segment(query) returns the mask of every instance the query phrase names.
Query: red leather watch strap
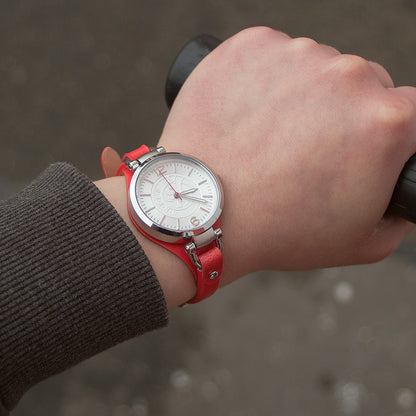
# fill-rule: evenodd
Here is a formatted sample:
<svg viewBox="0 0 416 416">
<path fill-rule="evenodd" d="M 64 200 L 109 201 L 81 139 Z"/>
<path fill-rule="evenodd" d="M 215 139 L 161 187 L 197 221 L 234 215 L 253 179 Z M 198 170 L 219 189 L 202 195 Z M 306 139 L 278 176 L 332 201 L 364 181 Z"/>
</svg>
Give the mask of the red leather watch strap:
<svg viewBox="0 0 416 416">
<path fill-rule="evenodd" d="M 197 283 L 197 293 L 194 298 L 187 302 L 190 303 L 197 303 L 215 293 L 218 288 L 223 265 L 223 257 L 221 251 L 216 244 L 208 250 L 200 254 L 199 255 L 199 259 L 202 265 L 202 271 L 196 270 L 196 274 L 194 273 Z"/>
<path fill-rule="evenodd" d="M 185 249 L 185 245 L 187 241 L 183 239 L 175 243 L 168 243 L 155 238 L 144 231 L 136 221 L 131 213 L 129 207 L 129 215 L 138 230 L 149 239 L 159 245 L 165 248 L 179 257 L 186 263 L 192 272 L 195 278 L 197 287 L 197 293 L 188 303 L 197 303 L 210 296 L 218 289 L 223 266 L 223 258 L 222 253 L 215 240 L 203 247 L 197 249 L 197 254 L 203 270 L 200 270 L 195 266 Z M 148 146 L 143 145 L 137 149 L 124 155 L 121 163 L 116 172 L 116 176 L 124 175 L 126 180 L 127 189 L 129 189 L 130 183 L 134 172 L 129 169 L 125 162 L 127 159 L 131 161 L 138 158 L 151 150 Z M 213 227 L 215 229 L 220 227 L 220 221 L 218 220 Z"/>
<path fill-rule="evenodd" d="M 219 285 L 223 267 L 223 256 L 215 241 L 206 246 L 201 248 L 197 252 L 202 267 L 201 271 L 194 265 L 184 247 L 187 241 L 183 240 L 176 243 L 169 243 L 157 239 L 145 232 L 137 223 L 134 219 L 129 210 L 129 214 L 131 219 L 140 232 L 152 241 L 170 251 L 184 261 L 193 273 L 197 287 L 197 294 L 190 300 L 186 303 L 197 303 L 214 294 Z M 219 219 L 213 227 L 220 227 Z"/>
<path fill-rule="evenodd" d="M 143 145 L 139 147 L 139 148 L 132 151 L 123 155 L 122 160 L 122 162 L 119 167 L 117 171 L 116 176 L 119 176 L 124 175 L 129 179 L 127 183 L 127 189 L 128 189 L 130 182 L 134 172 L 133 172 L 129 169 L 125 163 L 127 159 L 131 161 L 136 159 L 143 155 L 144 154 L 150 151 L 149 147 L 145 145 Z"/>
</svg>

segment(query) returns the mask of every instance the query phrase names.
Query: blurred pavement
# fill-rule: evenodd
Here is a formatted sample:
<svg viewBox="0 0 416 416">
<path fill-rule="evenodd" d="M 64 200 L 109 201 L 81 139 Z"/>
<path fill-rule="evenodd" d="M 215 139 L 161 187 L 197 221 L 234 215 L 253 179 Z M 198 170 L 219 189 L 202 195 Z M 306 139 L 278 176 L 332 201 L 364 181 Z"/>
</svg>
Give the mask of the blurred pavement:
<svg viewBox="0 0 416 416">
<path fill-rule="evenodd" d="M 35 387 L 22 400 L 13 416 L 266 416 L 270 415 L 299 416 L 416 416 L 416 252 L 414 235 L 390 258 L 376 265 L 322 270 L 305 273 L 264 272 L 244 279 L 224 289 L 203 304 L 175 311 L 168 328 L 121 345 Z M 0 197 L 4 197 L 26 184 L 50 163 L 59 160 L 69 161 L 94 179 L 100 178 L 99 153 L 107 144 L 123 152 L 141 143 L 155 144 L 167 115 L 163 92 L 166 73 L 175 55 L 185 42 L 201 33 L 209 33 L 223 39 L 248 26 L 267 25 L 283 30 L 293 36 L 306 36 L 381 63 L 389 70 L 397 84 L 416 84 L 416 3 L 412 0 L 261 0 L 204 0 L 141 1 L 125 0 L 54 0 L 2 0 L 0 17 Z"/>
</svg>

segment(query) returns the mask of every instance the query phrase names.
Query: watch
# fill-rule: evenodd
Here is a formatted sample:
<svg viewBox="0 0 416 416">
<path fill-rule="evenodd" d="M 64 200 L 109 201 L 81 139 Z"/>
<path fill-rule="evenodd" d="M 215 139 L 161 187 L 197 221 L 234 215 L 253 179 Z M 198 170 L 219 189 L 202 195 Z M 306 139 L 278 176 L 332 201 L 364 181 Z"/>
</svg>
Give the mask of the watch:
<svg viewBox="0 0 416 416">
<path fill-rule="evenodd" d="M 129 216 L 134 224 L 143 235 L 172 252 L 184 261 L 192 271 L 196 282 L 197 294 L 186 303 L 197 303 L 213 294 L 218 288 L 223 266 L 223 254 L 222 231 L 220 227 L 220 216 L 222 212 L 224 199 L 222 187 L 219 179 L 206 165 L 196 158 L 181 153 L 167 152 L 163 147 L 151 148 L 143 145 L 137 149 L 124 155 L 114 175 L 124 175 L 126 179 Z M 107 148 L 103 150 L 102 161 L 104 173 L 109 176 L 104 165 L 105 161 L 104 152 L 111 148 Z"/>
</svg>

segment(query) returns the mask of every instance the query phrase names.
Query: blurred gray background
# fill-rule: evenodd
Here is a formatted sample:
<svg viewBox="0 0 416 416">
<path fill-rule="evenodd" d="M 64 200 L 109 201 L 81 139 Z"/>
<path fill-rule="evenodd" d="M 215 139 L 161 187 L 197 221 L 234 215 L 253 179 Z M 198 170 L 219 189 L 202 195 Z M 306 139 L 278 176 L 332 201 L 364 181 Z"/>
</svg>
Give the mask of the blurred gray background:
<svg viewBox="0 0 416 416">
<path fill-rule="evenodd" d="M 416 415 L 416 264 L 415 237 L 410 237 L 394 256 L 376 265 L 322 270 L 305 273 L 266 272 L 248 277 L 224 289 L 203 304 L 174 311 L 168 328 L 125 343 L 33 388 L 20 403 L 13 416 L 176 416 L 180 415 L 257 416 L 270 415 L 303 416 L 350 415 L 405 416 Z M 283 30 L 293 36 L 308 36 L 346 52 L 358 54 L 381 63 L 389 70 L 397 84 L 416 84 L 416 2 L 412 0 L 203 0 L 93 0 L 89 1 L 71 0 L 1 0 L 0 7 L 0 196 L 5 197 L 26 184 L 50 163 L 59 160 L 69 161 L 94 179 L 101 177 L 99 158 L 102 147 L 111 145 L 123 153 L 142 143 L 155 144 L 167 115 L 163 91 L 166 74 L 175 55 L 186 41 L 201 33 L 209 33 L 223 39 L 248 26 L 266 25 Z"/>
</svg>

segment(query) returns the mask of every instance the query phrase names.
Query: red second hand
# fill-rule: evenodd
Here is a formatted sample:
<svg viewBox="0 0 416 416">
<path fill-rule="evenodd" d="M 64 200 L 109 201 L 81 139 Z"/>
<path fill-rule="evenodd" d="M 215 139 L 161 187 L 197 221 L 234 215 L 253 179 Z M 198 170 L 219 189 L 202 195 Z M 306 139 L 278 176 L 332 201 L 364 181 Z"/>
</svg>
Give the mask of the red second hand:
<svg viewBox="0 0 416 416">
<path fill-rule="evenodd" d="M 175 197 L 180 198 L 178 199 L 182 200 L 181 195 L 175 190 L 171 184 L 167 179 L 161 170 L 159 168 L 159 173 L 164 179 L 168 184 L 174 192 L 175 193 Z"/>
</svg>

